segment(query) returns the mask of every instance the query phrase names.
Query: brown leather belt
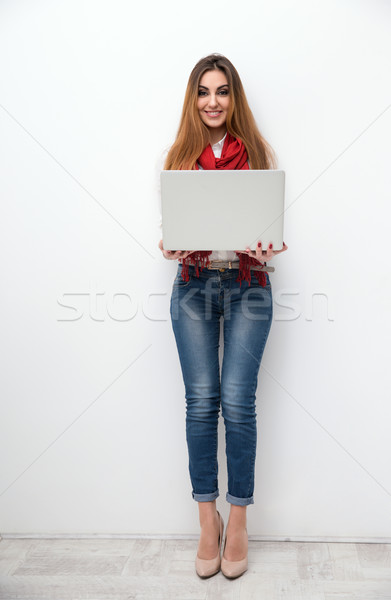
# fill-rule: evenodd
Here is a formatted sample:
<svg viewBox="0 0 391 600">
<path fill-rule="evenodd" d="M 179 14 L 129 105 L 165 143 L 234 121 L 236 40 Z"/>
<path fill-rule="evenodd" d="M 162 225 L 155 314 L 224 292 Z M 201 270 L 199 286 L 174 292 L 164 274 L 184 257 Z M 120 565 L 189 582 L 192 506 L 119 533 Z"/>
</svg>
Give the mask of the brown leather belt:
<svg viewBox="0 0 391 600">
<path fill-rule="evenodd" d="M 239 261 L 211 260 L 209 266 L 203 267 L 209 269 L 217 269 L 222 272 L 228 269 L 239 269 Z M 275 272 L 275 268 L 273 267 L 257 265 L 250 265 L 250 269 L 260 271 Z M 202 266 L 201 261 L 197 265 Z"/>
</svg>

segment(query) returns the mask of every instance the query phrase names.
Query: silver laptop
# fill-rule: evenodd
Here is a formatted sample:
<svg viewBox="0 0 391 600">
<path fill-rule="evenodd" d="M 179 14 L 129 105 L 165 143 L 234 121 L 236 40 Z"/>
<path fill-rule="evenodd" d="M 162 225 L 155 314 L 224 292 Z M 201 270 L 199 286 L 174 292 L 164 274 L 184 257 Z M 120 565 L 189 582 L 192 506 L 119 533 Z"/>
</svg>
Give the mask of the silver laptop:
<svg viewBox="0 0 391 600">
<path fill-rule="evenodd" d="M 262 241 L 262 246 L 265 251 L 271 241 L 274 250 L 282 250 L 283 244 L 285 175 L 284 170 L 248 170 L 161 170 L 162 234 L 164 250 L 244 250 L 247 246 L 254 251 L 258 241 Z"/>
</svg>

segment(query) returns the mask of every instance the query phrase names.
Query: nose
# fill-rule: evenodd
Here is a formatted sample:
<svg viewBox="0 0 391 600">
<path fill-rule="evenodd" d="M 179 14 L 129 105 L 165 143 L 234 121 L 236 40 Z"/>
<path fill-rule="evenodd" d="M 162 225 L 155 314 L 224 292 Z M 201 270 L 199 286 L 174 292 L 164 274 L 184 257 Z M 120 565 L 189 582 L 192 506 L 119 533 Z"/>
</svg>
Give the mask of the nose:
<svg viewBox="0 0 391 600">
<path fill-rule="evenodd" d="M 211 94 L 210 98 L 209 105 L 211 108 L 215 108 L 218 105 L 217 98 L 215 94 Z"/>
</svg>

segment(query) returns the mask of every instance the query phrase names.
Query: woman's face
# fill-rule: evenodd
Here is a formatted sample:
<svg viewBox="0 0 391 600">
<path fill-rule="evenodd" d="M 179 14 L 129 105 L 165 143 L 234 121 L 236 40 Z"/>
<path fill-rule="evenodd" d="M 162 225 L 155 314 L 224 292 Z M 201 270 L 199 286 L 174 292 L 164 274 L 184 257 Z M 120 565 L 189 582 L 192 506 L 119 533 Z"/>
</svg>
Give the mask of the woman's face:
<svg viewBox="0 0 391 600">
<path fill-rule="evenodd" d="M 200 80 L 198 92 L 198 102 L 197 104 L 201 120 L 210 128 L 218 128 L 225 124 L 230 101 L 228 81 L 225 75 L 221 70 L 215 69 L 204 73 Z"/>
</svg>

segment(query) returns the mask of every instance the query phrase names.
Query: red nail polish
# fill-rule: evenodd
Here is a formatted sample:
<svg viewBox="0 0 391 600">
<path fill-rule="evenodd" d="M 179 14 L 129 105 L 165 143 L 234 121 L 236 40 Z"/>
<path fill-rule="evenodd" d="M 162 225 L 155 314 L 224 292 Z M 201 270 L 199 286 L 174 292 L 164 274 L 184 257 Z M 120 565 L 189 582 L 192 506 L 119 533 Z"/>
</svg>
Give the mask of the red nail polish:
<svg viewBox="0 0 391 600">
<path fill-rule="evenodd" d="M 270 245 L 269 243 L 269 248 L 271 249 L 273 247 L 272 242 Z"/>
<path fill-rule="evenodd" d="M 258 247 L 261 247 L 261 242 L 258 242 Z"/>
</svg>

